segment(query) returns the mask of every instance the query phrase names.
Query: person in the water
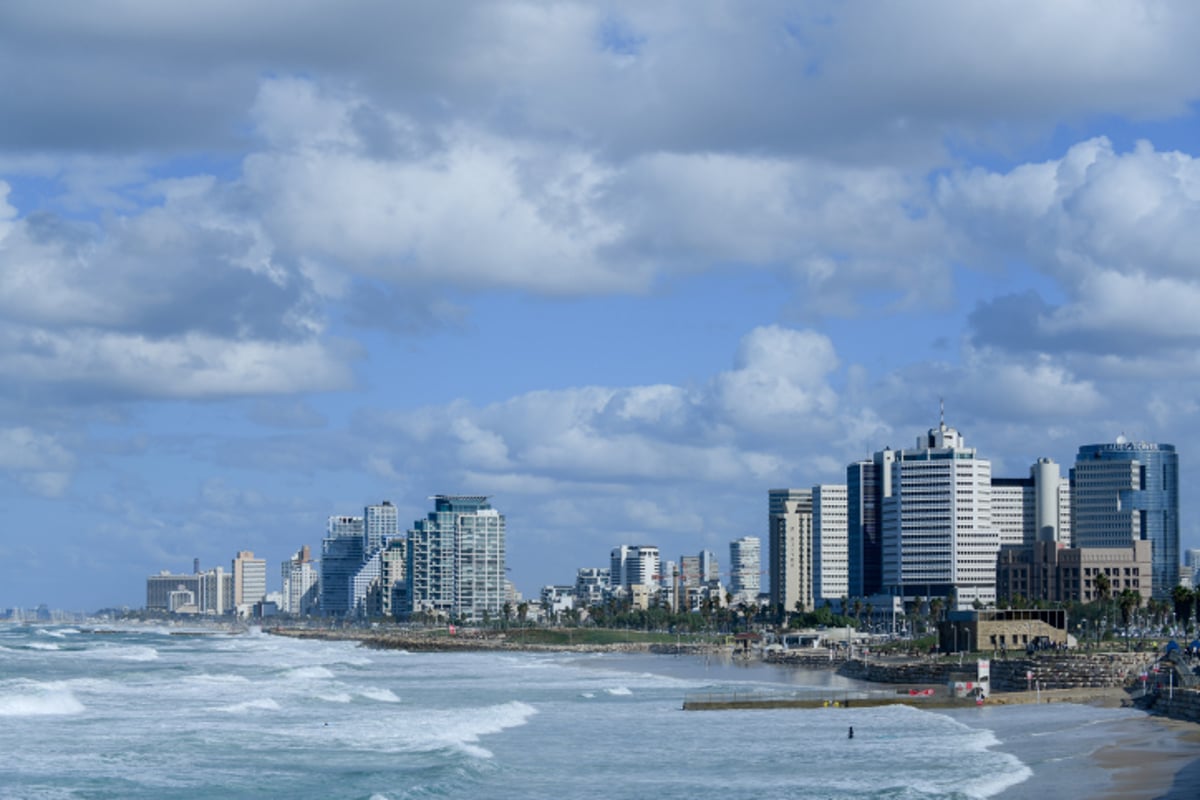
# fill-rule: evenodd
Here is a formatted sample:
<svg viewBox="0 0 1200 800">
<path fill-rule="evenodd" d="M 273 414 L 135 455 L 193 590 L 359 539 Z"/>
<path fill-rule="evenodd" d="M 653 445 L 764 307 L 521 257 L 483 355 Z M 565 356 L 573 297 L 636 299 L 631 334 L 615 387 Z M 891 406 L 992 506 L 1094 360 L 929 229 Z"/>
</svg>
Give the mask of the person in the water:
<svg viewBox="0 0 1200 800">
<path fill-rule="evenodd" d="M 853 740 L 854 736 L 854 730 L 852 726 L 849 727 L 848 738 Z"/>
</svg>

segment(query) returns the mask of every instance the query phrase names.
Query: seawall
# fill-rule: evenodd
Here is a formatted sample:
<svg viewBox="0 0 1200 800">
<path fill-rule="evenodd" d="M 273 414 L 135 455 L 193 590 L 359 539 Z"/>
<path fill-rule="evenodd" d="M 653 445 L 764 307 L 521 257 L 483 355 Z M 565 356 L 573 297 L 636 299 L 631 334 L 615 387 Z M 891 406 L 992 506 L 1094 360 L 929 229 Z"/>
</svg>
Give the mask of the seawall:
<svg viewBox="0 0 1200 800">
<path fill-rule="evenodd" d="M 1068 689 L 1097 689 L 1120 688 L 1131 684 L 1151 657 L 1144 653 L 1115 653 L 1059 654 L 1052 653 L 1017 659 L 990 659 L 991 691 L 1018 692 L 1038 687 L 1045 690 Z M 975 659 L 966 659 L 961 666 L 957 662 L 939 659 L 891 661 L 872 659 L 852 659 L 841 663 L 837 668 L 838 674 L 858 680 L 896 684 L 924 684 L 943 685 L 975 671 Z"/>
</svg>

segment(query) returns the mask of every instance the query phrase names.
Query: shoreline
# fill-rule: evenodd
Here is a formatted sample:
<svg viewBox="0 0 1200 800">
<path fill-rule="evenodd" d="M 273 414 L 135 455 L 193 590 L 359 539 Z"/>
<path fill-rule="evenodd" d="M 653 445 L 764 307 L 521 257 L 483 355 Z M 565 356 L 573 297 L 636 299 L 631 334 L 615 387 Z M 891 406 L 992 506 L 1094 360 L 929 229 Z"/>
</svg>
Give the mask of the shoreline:
<svg viewBox="0 0 1200 800">
<path fill-rule="evenodd" d="M 1096 765 L 1109 773 L 1114 786 L 1103 795 L 1108 800 L 1141 800 L 1148 797 L 1157 800 L 1189 800 L 1197 796 L 1197 788 L 1200 784 L 1200 726 L 1193 723 L 1147 714 L 1135 728 L 1122 730 L 1118 740 L 1095 751 L 1090 758 Z"/>
<path fill-rule="evenodd" d="M 1096 796 L 1110 800 L 1181 800 L 1196 797 L 1196 786 L 1200 784 L 1200 724 L 1145 711 L 1135 711 L 1124 688 L 1083 687 L 1075 689 L 1044 689 L 1039 692 L 992 692 L 986 704 L 989 708 L 1010 707 L 1003 715 L 1021 714 L 1020 707 L 1070 704 L 1128 711 L 1129 715 L 1112 720 L 1111 739 L 1094 749 L 1077 751 L 1071 758 L 1078 759 L 1081 768 L 1105 784 L 1096 787 Z M 355 642 L 365 648 L 404 650 L 414 652 L 519 651 L 538 653 L 555 652 L 585 654 L 707 656 L 717 653 L 732 666 L 760 666 L 784 674 L 796 672 L 833 673 L 829 669 L 736 658 L 731 647 L 717 644 L 695 645 L 659 644 L 644 642 L 569 644 L 546 644 L 468 633 L 450 637 L 441 631 L 263 628 L 264 633 L 292 638 Z M 1038 797 L 1041 784 L 1053 774 L 1056 767 L 1037 758 L 1036 742 L 1021 739 L 1019 734 L 1004 741 L 1000 748 L 1017 756 L 1034 771 L 1031 778 L 998 794 L 999 800 Z M 956 712 L 950 713 L 968 724 L 990 727 L 987 721 L 965 719 Z M 667 658 L 658 665 L 667 676 L 675 673 Z M 880 683 L 845 679 L 861 685 L 878 687 Z M 941 713 L 940 709 L 929 708 L 930 713 Z"/>
</svg>

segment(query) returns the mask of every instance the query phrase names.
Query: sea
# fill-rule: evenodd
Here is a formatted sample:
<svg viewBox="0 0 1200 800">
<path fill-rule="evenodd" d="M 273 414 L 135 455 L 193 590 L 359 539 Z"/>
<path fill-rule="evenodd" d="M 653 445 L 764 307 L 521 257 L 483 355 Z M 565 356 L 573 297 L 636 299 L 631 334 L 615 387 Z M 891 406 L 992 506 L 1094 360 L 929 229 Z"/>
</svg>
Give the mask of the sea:
<svg viewBox="0 0 1200 800">
<path fill-rule="evenodd" d="M 1113 726 L 1141 712 L 1065 704 L 925 710 L 905 706 L 684 712 L 685 695 L 710 692 L 849 691 L 857 685 L 834 674 L 705 656 L 504 652 L 413 653 L 362 648 L 353 642 L 298 640 L 259 632 L 231 633 L 152 626 L 116 627 L 0 625 L 0 798 L 362 798 L 368 800 L 441 797 L 485 799 L 506 798 L 889 798 L 895 800 L 1075 797 L 1100 795 L 1112 782 L 1088 757 L 1112 740 Z"/>
</svg>

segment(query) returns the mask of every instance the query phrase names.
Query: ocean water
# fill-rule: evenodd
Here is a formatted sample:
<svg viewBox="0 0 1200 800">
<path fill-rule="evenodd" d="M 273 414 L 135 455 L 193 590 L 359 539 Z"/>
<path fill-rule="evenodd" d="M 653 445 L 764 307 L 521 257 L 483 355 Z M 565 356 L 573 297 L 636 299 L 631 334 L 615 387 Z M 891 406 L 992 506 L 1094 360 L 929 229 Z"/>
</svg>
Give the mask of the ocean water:
<svg viewBox="0 0 1200 800">
<path fill-rule="evenodd" d="M 906 707 L 682 712 L 684 694 L 705 691 L 765 691 L 806 687 L 846 688 L 850 683 L 834 675 L 698 657 L 504 653 L 414 653 L 361 649 L 353 643 L 302 641 L 256 633 L 185 635 L 173 628 L 127 628 L 101 633 L 64 627 L 0 626 L 0 798 L 427 798 L 822 798 L 1035 798 L 1082 795 L 1104 788 L 1106 778 L 1088 765 L 1087 754 L 1111 740 L 1111 725 L 1137 712 L 1066 705 L 972 709 L 943 714 Z"/>
</svg>

